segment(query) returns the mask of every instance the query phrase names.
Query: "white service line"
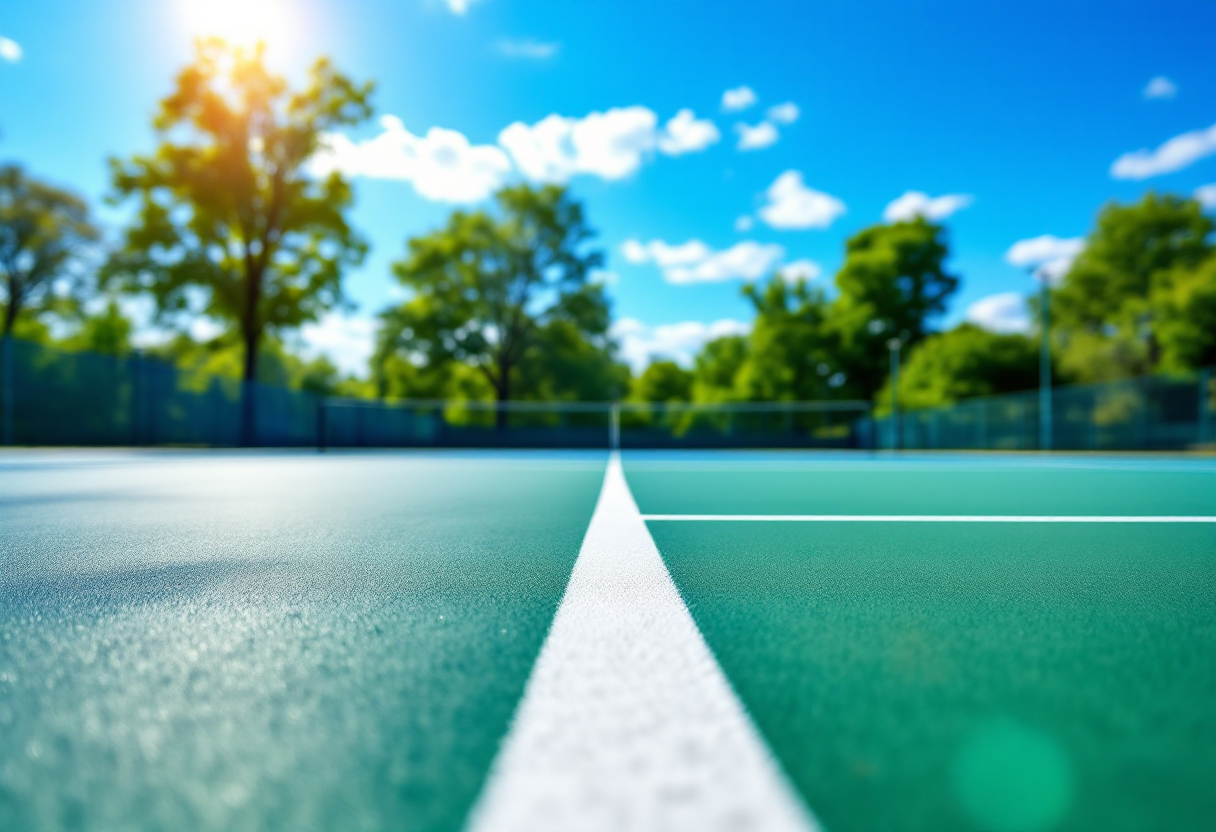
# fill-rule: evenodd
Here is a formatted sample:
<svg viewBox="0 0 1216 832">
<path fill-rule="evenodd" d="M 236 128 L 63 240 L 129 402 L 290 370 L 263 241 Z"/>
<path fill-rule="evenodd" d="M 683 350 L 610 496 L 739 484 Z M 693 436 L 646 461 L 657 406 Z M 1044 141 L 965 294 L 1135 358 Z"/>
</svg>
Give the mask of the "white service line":
<svg viewBox="0 0 1216 832">
<path fill-rule="evenodd" d="M 1037 515 L 706 515 L 684 514 L 651 514 L 642 516 L 645 521 L 695 521 L 824 522 L 940 522 L 963 523 L 1216 523 L 1216 516 L 1091 516 L 1087 515 L 1065 516 Z"/>
<path fill-rule="evenodd" d="M 797 796 L 740 703 L 697 628 L 657 550 L 625 480 L 617 452 L 610 457 L 599 500 L 564 595 L 504 744 L 468 824 L 470 832 L 701 832 L 719 830 L 814 832 L 819 826 Z"/>
</svg>

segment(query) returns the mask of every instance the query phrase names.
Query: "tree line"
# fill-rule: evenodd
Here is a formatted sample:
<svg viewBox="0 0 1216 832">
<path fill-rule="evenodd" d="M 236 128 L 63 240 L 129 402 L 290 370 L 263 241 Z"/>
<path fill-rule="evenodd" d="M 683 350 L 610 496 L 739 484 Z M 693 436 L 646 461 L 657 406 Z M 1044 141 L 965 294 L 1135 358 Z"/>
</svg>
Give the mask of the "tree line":
<svg viewBox="0 0 1216 832">
<path fill-rule="evenodd" d="M 119 238 L 107 247 L 84 199 L 10 164 L 0 166 L 0 287 L 4 336 L 120 355 L 131 352 L 132 325 L 117 300 L 124 295 L 148 299 L 156 322 L 175 335 L 151 351 L 190 371 L 301 388 L 324 394 L 384 398 L 684 402 L 785 401 L 849 398 L 889 403 L 889 345 L 896 339 L 905 358 L 898 394 L 903 407 L 941 406 L 968 397 L 1029 389 L 1037 383 L 1038 333 L 999 334 L 967 322 L 944 332 L 936 328 L 961 282 L 950 270 L 947 229 L 924 218 L 869 227 L 850 237 L 831 291 L 778 274 L 741 290 L 755 311 L 751 333 L 709 341 L 688 368 L 660 359 L 635 376 L 618 358 L 608 298 L 593 273 L 605 263 L 582 205 L 564 187 L 507 186 L 485 210 L 455 210 L 441 228 L 411 239 L 392 269 L 406 299 L 383 312 L 367 378 L 342 377 L 326 358 L 305 361 L 291 350 L 290 333 L 330 310 L 345 308 L 343 276 L 364 260 L 369 246 L 349 223 L 353 186 L 338 171 L 320 175 L 309 166 L 329 130 L 361 124 L 372 115 L 373 83 L 357 83 L 322 58 L 298 90 L 267 69 L 262 49 L 242 50 L 208 39 L 158 107 L 155 152 L 110 160 L 110 202 L 131 212 Z M 1105 205 L 1079 256 L 1051 291 L 1054 375 L 1059 383 L 1108 380 L 1155 372 L 1185 372 L 1216 363 L 1216 244 L 1213 221 L 1192 198 L 1150 193 L 1137 203 Z M 191 333 L 190 324 L 202 318 L 221 324 L 217 333 Z"/>
</svg>

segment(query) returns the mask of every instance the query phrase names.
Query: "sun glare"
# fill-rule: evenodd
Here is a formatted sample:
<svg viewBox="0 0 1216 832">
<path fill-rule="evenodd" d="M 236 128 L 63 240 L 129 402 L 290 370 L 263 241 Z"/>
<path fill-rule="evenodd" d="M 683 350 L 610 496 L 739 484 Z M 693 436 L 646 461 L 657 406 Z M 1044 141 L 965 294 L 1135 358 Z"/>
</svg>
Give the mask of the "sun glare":
<svg viewBox="0 0 1216 832">
<path fill-rule="evenodd" d="M 180 11 L 182 20 L 189 33 L 195 37 L 217 36 L 236 46 L 251 46 L 260 41 L 277 50 L 290 49 L 300 29 L 302 10 L 299 3 L 292 3 L 287 0 L 180 0 Z"/>
</svg>

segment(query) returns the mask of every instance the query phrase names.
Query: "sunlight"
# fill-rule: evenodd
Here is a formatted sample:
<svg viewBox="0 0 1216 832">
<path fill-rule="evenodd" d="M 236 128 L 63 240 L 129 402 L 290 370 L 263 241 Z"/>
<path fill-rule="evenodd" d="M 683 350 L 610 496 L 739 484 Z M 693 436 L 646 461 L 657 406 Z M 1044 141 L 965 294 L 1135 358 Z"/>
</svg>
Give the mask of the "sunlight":
<svg viewBox="0 0 1216 832">
<path fill-rule="evenodd" d="M 181 0 L 179 6 L 181 19 L 191 35 L 195 37 L 219 36 L 232 45 L 249 47 L 260 41 L 279 49 L 289 49 L 298 34 L 302 9 L 299 5 L 288 0 Z"/>
</svg>

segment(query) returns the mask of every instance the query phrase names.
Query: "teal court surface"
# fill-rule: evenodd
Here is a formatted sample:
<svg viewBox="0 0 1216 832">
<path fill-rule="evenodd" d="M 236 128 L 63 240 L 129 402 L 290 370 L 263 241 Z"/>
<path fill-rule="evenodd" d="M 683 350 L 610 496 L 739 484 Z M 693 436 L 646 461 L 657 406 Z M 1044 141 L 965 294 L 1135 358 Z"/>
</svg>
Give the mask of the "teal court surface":
<svg viewBox="0 0 1216 832">
<path fill-rule="evenodd" d="M 675 452 L 669 453 L 444 452 L 341 454 L 202 452 L 14 451 L 0 455 L 0 830 L 684 830 L 1216 830 L 1216 458 Z"/>
</svg>

